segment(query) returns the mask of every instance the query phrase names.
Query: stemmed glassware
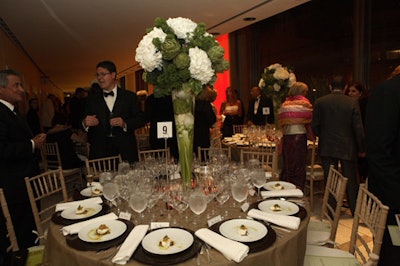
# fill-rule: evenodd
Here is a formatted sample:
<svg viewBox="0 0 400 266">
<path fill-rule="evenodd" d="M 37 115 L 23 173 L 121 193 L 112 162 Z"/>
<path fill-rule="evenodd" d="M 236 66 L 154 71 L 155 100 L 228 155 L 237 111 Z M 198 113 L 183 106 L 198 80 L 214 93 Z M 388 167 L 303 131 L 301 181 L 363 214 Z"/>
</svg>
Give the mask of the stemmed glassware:
<svg viewBox="0 0 400 266">
<path fill-rule="evenodd" d="M 256 188 L 257 188 L 258 198 L 261 198 L 260 192 L 260 188 L 266 183 L 266 178 L 264 170 L 260 168 L 255 168 L 257 169 L 253 169 L 250 173 L 250 177 L 251 181 Z"/>
<path fill-rule="evenodd" d="M 188 201 L 191 211 L 197 215 L 195 219 L 193 220 L 193 224 L 196 228 L 198 223 L 197 220 L 199 215 L 203 213 L 206 209 L 207 205 L 207 199 L 205 195 L 202 191 L 194 190 L 190 195 Z"/>
<path fill-rule="evenodd" d="M 117 183 L 114 180 L 110 180 L 103 183 L 103 195 L 108 201 L 110 208 L 112 207 L 112 203 L 119 195 L 119 187 Z"/>
<path fill-rule="evenodd" d="M 138 219 L 136 219 L 135 224 L 139 224 L 142 217 L 143 219 L 144 217 L 143 211 L 146 209 L 148 202 L 148 194 L 147 192 L 143 192 L 136 190 L 131 194 L 129 201 L 129 204 L 132 209 L 133 210 L 139 214 L 138 217 Z"/>
<path fill-rule="evenodd" d="M 236 202 L 240 203 L 246 200 L 248 195 L 248 186 L 247 182 L 244 181 L 246 180 L 239 180 L 231 185 L 231 188 L 232 196 Z"/>
<path fill-rule="evenodd" d="M 110 127 L 108 137 L 114 137 L 113 130 L 113 126 L 111 124 L 110 120 L 115 117 L 116 117 L 115 114 L 116 113 L 110 112 L 109 117 L 109 121 Z"/>
</svg>

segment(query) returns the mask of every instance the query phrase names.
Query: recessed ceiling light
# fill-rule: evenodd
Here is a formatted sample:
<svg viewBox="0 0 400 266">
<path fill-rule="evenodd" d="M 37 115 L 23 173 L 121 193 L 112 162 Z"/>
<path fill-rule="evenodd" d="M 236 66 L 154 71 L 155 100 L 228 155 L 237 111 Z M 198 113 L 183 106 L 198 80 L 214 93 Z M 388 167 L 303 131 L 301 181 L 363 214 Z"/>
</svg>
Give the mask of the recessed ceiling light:
<svg viewBox="0 0 400 266">
<path fill-rule="evenodd" d="M 253 21 L 257 19 L 254 17 L 246 17 L 242 19 L 245 21 Z"/>
</svg>

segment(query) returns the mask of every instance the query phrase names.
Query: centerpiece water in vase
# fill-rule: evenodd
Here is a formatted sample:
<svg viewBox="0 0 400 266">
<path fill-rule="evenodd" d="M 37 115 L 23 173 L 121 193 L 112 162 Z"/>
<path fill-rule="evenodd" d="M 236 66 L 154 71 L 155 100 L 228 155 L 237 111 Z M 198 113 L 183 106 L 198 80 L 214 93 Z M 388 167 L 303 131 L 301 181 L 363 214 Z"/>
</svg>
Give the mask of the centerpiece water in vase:
<svg viewBox="0 0 400 266">
<path fill-rule="evenodd" d="M 156 17 L 153 28 L 147 30 L 147 34 L 142 38 L 136 50 L 136 60 L 144 70 L 143 77 L 144 81 L 154 86 L 154 97 L 160 97 L 172 95 L 178 144 L 182 181 L 187 188 L 190 184 L 192 177 L 193 149 L 194 107 L 194 98 L 204 90 L 207 86 L 212 87 L 217 78 L 217 73 L 221 73 L 229 68 L 229 64 L 224 58 L 224 50 L 216 40 L 214 36 L 206 32 L 205 23 L 196 23 L 189 19 L 179 17 L 166 19 Z"/>
</svg>

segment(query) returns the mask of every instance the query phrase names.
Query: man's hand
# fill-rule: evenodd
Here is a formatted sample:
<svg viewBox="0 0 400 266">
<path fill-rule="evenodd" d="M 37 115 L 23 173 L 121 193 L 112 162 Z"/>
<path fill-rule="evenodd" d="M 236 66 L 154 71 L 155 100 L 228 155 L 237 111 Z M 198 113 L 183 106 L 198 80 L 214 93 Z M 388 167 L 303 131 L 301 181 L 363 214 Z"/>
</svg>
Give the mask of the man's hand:
<svg viewBox="0 0 400 266">
<path fill-rule="evenodd" d="M 46 141 L 46 137 L 47 135 L 43 133 L 41 133 L 37 135 L 32 139 L 34 143 L 36 149 L 42 148 L 41 147 Z"/>
<path fill-rule="evenodd" d="M 84 120 L 83 120 L 85 128 L 86 127 L 97 126 L 99 123 L 99 121 L 96 117 L 96 115 L 89 115 L 87 116 L 86 116 Z"/>
<path fill-rule="evenodd" d="M 124 128 L 125 127 L 125 123 L 123 119 L 120 117 L 113 117 L 115 118 L 111 118 L 110 121 L 110 125 L 113 127 L 120 127 Z"/>
</svg>

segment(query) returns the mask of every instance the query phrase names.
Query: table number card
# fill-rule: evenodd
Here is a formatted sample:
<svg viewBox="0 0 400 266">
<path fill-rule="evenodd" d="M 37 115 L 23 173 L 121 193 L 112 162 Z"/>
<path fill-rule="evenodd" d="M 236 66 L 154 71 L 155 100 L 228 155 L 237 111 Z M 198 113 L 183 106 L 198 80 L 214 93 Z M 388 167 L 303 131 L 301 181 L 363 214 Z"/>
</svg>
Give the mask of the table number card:
<svg viewBox="0 0 400 266">
<path fill-rule="evenodd" d="M 173 136 L 172 126 L 172 122 L 170 121 L 168 122 L 158 122 L 157 125 L 157 138 L 160 139 L 172 138 Z"/>
<path fill-rule="evenodd" d="M 262 107 L 263 115 L 269 115 L 270 113 L 270 108 L 268 107 L 264 107 L 263 109 Z"/>
</svg>

